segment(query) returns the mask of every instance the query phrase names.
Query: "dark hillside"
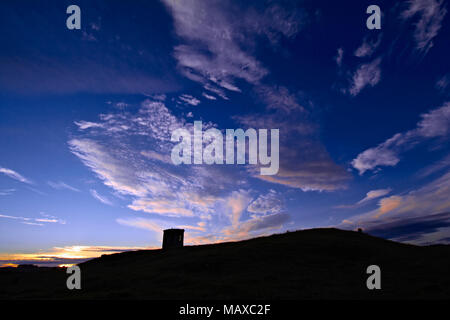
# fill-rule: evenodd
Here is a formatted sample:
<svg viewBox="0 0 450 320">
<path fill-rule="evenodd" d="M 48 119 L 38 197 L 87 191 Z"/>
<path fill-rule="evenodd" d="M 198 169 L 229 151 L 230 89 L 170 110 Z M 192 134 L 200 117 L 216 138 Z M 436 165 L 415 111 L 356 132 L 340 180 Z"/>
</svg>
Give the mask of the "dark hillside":
<svg viewBox="0 0 450 320">
<path fill-rule="evenodd" d="M 0 271 L 0 299 L 24 298 L 53 299 L 89 298 L 140 299 L 312 299 L 322 298 L 341 299 L 353 298 L 360 299 L 396 298 L 450 298 L 450 246 L 419 247 L 385 240 L 361 233 L 331 229 L 313 229 L 275 235 L 238 242 L 185 247 L 168 251 L 156 250 L 128 252 L 109 255 L 80 264 L 82 275 L 82 290 L 68 290 L 65 283 L 67 276 L 64 269 L 48 269 L 26 272 L 8 269 Z M 380 265 L 382 277 L 382 290 L 370 291 L 366 288 L 366 267 L 372 264 Z"/>
</svg>

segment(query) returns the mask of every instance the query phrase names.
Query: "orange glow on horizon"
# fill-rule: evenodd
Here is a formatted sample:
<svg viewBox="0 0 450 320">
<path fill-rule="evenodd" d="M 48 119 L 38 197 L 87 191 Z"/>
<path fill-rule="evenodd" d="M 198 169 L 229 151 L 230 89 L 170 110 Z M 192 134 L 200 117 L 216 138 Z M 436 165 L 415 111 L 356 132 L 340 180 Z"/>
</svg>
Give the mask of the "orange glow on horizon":
<svg viewBox="0 0 450 320">
<path fill-rule="evenodd" d="M 63 268 L 68 268 L 75 265 L 76 264 L 61 264 L 59 265 L 58 266 L 58 267 Z"/>
<path fill-rule="evenodd" d="M 55 247 L 48 251 L 39 251 L 35 253 L 0 253 L 0 266 L 13 266 L 17 267 L 18 264 L 14 262 L 22 260 L 32 264 L 41 264 L 50 263 L 56 259 L 68 259 L 62 263 L 57 266 L 71 266 L 78 263 L 71 263 L 71 259 L 90 259 L 99 257 L 104 254 L 106 255 L 132 250 L 140 250 L 157 249 L 154 247 L 124 247 L 102 246 L 88 246 L 74 245 L 76 246 Z"/>
<path fill-rule="evenodd" d="M 16 267 L 19 265 L 12 263 L 4 263 L 6 264 L 2 264 L 1 263 L 0 268 L 5 267 Z"/>
</svg>

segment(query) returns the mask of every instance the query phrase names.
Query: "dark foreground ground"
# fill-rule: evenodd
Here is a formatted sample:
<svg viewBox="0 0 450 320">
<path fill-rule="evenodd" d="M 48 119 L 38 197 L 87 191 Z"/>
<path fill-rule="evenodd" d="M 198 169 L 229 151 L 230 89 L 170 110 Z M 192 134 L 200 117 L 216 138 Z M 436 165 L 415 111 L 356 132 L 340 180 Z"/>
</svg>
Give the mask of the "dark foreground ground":
<svg viewBox="0 0 450 320">
<path fill-rule="evenodd" d="M 186 247 L 169 251 L 155 250 L 129 252 L 109 255 L 80 264 L 82 276 L 82 289 L 69 291 L 66 287 L 67 275 L 64 268 L 40 268 L 35 271 L 0 270 L 0 299 L 238 299 L 350 299 L 389 299 L 450 298 L 450 246 L 437 246 L 421 247 L 402 244 L 355 232 L 332 229 L 315 229 L 276 235 L 239 242 Z M 366 286 L 366 267 L 374 263 L 381 267 L 381 290 L 369 291 Z"/>
</svg>

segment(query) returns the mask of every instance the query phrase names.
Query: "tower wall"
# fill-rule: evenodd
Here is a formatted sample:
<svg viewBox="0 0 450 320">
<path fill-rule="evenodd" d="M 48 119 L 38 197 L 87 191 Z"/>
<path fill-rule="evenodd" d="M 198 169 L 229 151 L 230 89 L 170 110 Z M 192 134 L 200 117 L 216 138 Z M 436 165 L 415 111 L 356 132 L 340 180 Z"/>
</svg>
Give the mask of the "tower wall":
<svg viewBox="0 0 450 320">
<path fill-rule="evenodd" d="M 164 231 L 162 249 L 166 249 L 183 247 L 184 237 L 184 229 L 167 229 L 165 230 Z"/>
</svg>

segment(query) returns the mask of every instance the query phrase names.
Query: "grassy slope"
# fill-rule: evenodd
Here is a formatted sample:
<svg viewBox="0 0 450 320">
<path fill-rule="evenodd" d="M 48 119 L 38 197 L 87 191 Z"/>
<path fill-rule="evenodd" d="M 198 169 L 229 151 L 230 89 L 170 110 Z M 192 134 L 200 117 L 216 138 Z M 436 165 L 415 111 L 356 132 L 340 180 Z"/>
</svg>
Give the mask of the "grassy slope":
<svg viewBox="0 0 450 320">
<path fill-rule="evenodd" d="M 154 299 L 219 299 L 242 298 L 254 299 L 379 298 L 450 298 L 450 246 L 419 247 L 397 243 L 354 232 L 331 229 L 313 229 L 276 235 L 239 242 L 186 247 L 165 252 L 161 250 L 138 251 L 109 255 L 80 264 L 82 275 L 82 290 L 67 291 L 65 284 L 67 276 L 64 269 L 52 269 L 28 272 L 0 271 L 0 298 L 102 298 L 127 299 L 131 298 Z M 382 274 L 382 291 L 367 291 L 365 269 L 371 264 L 380 265 Z"/>
</svg>

